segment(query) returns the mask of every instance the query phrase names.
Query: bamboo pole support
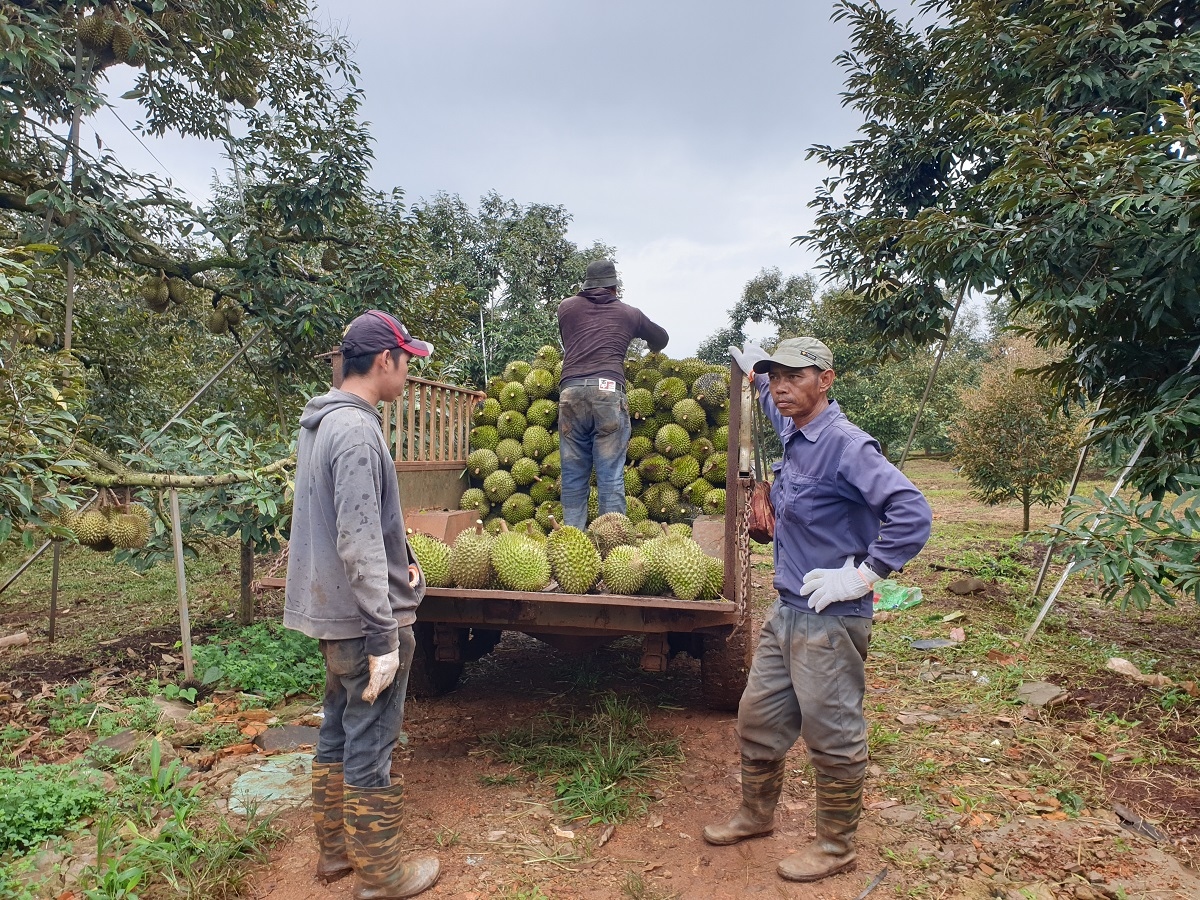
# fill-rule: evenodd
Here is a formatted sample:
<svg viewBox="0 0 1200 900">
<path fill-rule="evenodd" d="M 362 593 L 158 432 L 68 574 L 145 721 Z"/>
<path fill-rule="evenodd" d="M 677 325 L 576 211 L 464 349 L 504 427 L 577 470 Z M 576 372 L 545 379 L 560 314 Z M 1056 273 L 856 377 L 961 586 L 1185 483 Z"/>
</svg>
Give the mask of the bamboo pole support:
<svg viewBox="0 0 1200 900">
<path fill-rule="evenodd" d="M 60 572 L 61 540 L 54 540 L 52 551 L 52 571 L 50 605 L 48 628 L 48 643 L 54 643 L 56 634 L 57 603 L 59 590 Z"/>
</svg>

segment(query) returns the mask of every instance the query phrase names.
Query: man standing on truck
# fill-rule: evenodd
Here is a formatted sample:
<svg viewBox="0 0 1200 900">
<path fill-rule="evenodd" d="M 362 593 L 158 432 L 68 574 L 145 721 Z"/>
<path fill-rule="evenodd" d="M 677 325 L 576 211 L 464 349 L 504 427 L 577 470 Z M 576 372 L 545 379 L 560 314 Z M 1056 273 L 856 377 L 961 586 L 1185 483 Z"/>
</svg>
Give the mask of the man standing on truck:
<svg viewBox="0 0 1200 900">
<path fill-rule="evenodd" d="M 737 729 L 741 750 L 742 804 L 729 823 L 705 827 L 704 839 L 720 846 L 771 833 L 784 780 L 785 754 L 802 736 L 815 772 L 816 840 L 780 862 L 778 872 L 785 879 L 809 883 L 848 869 L 855 863 L 854 837 L 860 817 L 868 752 L 863 700 L 875 581 L 900 568 L 922 549 L 931 531 L 932 511 L 920 491 L 882 455 L 877 441 L 851 423 L 828 395 L 835 376 L 833 355 L 826 345 L 810 336 L 783 340 L 771 357 L 754 344 L 729 350 L 743 372 L 751 373 L 763 409 L 785 447 L 782 461 L 775 465 L 771 496 L 775 512 L 774 557 L 777 600 L 767 614 L 739 708 Z"/>
<path fill-rule="evenodd" d="M 412 627 L 426 584 L 407 542 L 393 458 L 382 434 L 379 403 L 396 400 L 403 391 L 411 357 L 429 357 L 433 345 L 413 338 L 395 316 L 373 309 L 351 321 L 341 342 L 343 384 L 308 402 L 300 421 L 284 618 L 285 626 L 318 639 L 326 670 L 323 716 L 312 771 L 314 824 L 319 848 L 317 876 L 327 882 L 357 871 L 353 898 L 385 900 L 415 896 L 436 883 L 440 867 L 435 858 L 402 859 L 403 782 L 390 780 L 391 755 L 402 726 L 406 688 L 415 645 Z"/>
<path fill-rule="evenodd" d="M 586 529 L 589 482 L 595 468 L 600 515 L 611 512 L 626 513 L 623 469 L 632 426 L 625 391 L 624 362 L 632 339 L 643 338 L 653 353 L 662 350 L 669 341 L 668 333 L 639 310 L 620 300 L 615 264 L 609 259 L 590 261 L 581 291 L 559 303 L 557 313 L 564 354 L 560 384 L 559 415 L 561 471 L 561 499 L 566 525 Z"/>
</svg>

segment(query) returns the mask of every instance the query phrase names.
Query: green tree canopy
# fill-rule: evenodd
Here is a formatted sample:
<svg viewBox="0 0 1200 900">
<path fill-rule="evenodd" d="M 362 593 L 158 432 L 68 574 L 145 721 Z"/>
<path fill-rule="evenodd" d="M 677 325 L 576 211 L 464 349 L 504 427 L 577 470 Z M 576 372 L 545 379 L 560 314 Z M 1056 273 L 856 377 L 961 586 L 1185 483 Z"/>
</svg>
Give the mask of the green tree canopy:
<svg viewBox="0 0 1200 900">
<path fill-rule="evenodd" d="M 1055 389 L 1029 372 L 1047 362 L 1046 354 L 1020 340 L 1001 347 L 998 358 L 984 366 L 980 387 L 964 392 L 961 409 L 950 427 L 949 436 L 955 447 L 955 459 L 978 500 L 990 506 L 1017 499 L 1023 508 L 1023 531 L 1029 531 L 1031 505 L 1049 506 L 1061 499 L 1075 462 L 1079 425 L 1061 411 Z"/>
<path fill-rule="evenodd" d="M 1193 222 L 1200 218 L 1200 120 L 1195 85 L 1200 79 L 1200 7 L 1180 0 L 1051 0 L 1041 3 L 975 3 L 964 0 L 926 0 L 924 27 L 902 22 L 876 2 L 839 0 L 833 14 L 851 24 L 853 47 L 838 59 L 846 72 L 845 102 L 863 115 L 861 137 L 843 148 L 817 147 L 811 152 L 832 170 L 814 203 L 818 218 L 811 234 L 798 238 L 820 252 L 823 263 L 861 299 L 861 313 L 886 338 L 934 339 L 944 333 L 950 306 L 945 293 L 962 286 L 1007 296 L 1011 315 L 1039 345 L 1060 348 L 1045 370 L 1065 398 L 1094 400 L 1104 391 L 1100 439 L 1119 451 L 1147 432 L 1151 438 L 1134 477 L 1146 491 L 1179 490 L 1178 475 L 1196 471 L 1200 427 L 1200 370 L 1184 371 L 1200 340 L 1200 254 Z"/>
</svg>

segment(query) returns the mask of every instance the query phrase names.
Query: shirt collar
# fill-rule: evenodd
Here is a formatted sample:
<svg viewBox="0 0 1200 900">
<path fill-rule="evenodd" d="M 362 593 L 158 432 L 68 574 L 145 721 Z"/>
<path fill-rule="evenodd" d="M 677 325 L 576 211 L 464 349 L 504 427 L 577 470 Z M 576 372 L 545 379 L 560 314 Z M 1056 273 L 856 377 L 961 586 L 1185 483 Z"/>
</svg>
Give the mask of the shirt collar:
<svg viewBox="0 0 1200 900">
<path fill-rule="evenodd" d="M 831 399 L 828 406 L 816 417 L 801 428 L 797 428 L 792 421 L 785 428 L 785 432 L 782 438 L 785 444 L 798 431 L 810 442 L 816 442 L 824 430 L 832 423 L 834 419 L 841 415 L 840 407 L 836 400 Z"/>
</svg>

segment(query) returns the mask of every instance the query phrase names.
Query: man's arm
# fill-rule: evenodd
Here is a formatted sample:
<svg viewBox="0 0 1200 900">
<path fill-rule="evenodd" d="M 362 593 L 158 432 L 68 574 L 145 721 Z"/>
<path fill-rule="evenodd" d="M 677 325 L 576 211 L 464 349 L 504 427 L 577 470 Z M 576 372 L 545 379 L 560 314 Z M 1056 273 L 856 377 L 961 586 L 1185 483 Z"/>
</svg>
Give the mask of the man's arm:
<svg viewBox="0 0 1200 900">
<path fill-rule="evenodd" d="M 382 485 L 382 462 L 374 441 L 366 439 L 362 425 L 349 430 L 347 445 L 334 455 L 332 465 L 334 484 L 334 508 L 338 551 L 354 601 L 360 613 L 366 653 L 370 656 L 381 656 L 398 649 L 397 624 L 391 610 L 388 560 L 382 534 L 380 500 Z"/>
<path fill-rule="evenodd" d="M 881 521 L 878 537 L 870 544 L 865 562 L 879 576 L 885 578 L 917 555 L 931 535 L 932 513 L 927 500 L 916 486 L 883 456 L 877 443 L 871 439 L 851 444 L 843 454 L 838 466 L 838 478 L 843 491 L 846 485 L 853 489 Z"/>
<path fill-rule="evenodd" d="M 651 352 L 658 352 L 664 349 L 669 341 L 669 336 L 666 330 L 652 321 L 643 313 L 639 311 L 641 319 L 636 337 L 645 340 Z"/>
</svg>

